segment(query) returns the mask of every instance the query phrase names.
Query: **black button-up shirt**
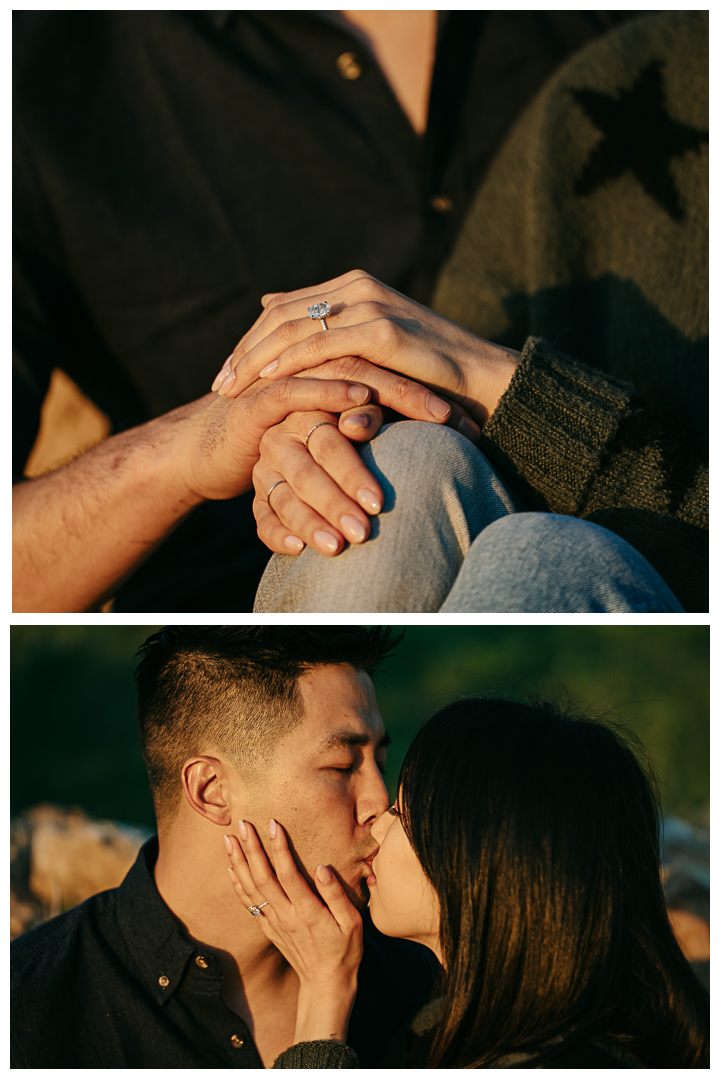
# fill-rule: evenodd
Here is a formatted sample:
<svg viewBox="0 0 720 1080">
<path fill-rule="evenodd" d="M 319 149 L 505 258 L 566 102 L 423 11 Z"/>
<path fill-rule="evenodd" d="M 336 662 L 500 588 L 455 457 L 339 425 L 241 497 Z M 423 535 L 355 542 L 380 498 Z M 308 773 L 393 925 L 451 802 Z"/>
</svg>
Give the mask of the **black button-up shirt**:
<svg viewBox="0 0 720 1080">
<path fill-rule="evenodd" d="M 258 315 L 263 292 L 300 288 L 360 267 L 424 303 L 449 252 L 486 168 L 518 114 L 556 67 L 577 48 L 632 12 L 441 12 L 426 134 L 417 136 L 371 53 L 327 12 L 30 11 L 16 13 L 14 119 L 16 287 L 14 475 L 21 475 L 38 428 L 40 411 L 53 366 L 62 367 L 121 430 L 204 395 L 229 352 Z M 256 537 L 250 495 L 199 507 L 120 590 L 116 611 L 252 611 L 255 589 L 269 554 Z"/>
<path fill-rule="evenodd" d="M 96 895 L 78 907 L 26 933 L 12 943 L 11 1028 L 11 1065 L 17 1068 L 264 1068 L 247 1025 L 223 1001 L 221 963 L 211 948 L 191 942 L 155 887 L 153 869 L 157 854 L 157 838 L 145 843 L 121 887 Z M 348 1037 L 365 1067 L 376 1067 L 395 1032 L 430 998 L 437 964 L 425 947 L 383 937 L 367 919 L 364 954 L 358 977 L 358 991 Z"/>
</svg>

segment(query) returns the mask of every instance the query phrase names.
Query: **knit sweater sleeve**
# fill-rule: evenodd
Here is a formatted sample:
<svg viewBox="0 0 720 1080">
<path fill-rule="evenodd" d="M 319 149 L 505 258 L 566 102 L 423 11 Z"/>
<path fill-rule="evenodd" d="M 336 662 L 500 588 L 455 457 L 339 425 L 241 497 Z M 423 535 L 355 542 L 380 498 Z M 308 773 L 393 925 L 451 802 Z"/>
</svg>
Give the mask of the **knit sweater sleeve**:
<svg viewBox="0 0 720 1080">
<path fill-rule="evenodd" d="M 673 422 L 672 417 L 641 402 L 630 384 L 573 361 L 540 338 L 529 338 L 512 381 L 483 432 L 480 448 L 525 498 L 531 508 L 580 517 L 608 527 L 640 551 L 667 582 L 687 611 L 707 612 L 707 583 L 698 579 L 698 566 L 707 561 L 708 480 L 706 447 Z"/>
<path fill-rule="evenodd" d="M 347 1068 L 359 1068 L 359 1060 L 354 1051 L 348 1045 L 332 1040 L 321 1040 L 309 1042 L 302 1042 L 290 1047 L 278 1056 L 273 1066 L 274 1069 L 287 1068 L 291 1069 L 304 1068 L 336 1069 Z"/>
</svg>

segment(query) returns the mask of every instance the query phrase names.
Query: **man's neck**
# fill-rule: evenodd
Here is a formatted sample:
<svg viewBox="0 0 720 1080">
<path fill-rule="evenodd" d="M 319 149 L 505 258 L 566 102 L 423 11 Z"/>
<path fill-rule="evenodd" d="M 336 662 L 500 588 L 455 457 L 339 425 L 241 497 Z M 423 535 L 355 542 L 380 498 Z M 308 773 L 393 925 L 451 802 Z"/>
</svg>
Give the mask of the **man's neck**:
<svg viewBox="0 0 720 1080">
<path fill-rule="evenodd" d="M 338 13 L 364 41 L 379 65 L 416 133 L 421 134 L 426 130 L 431 85 L 434 65 L 437 28 L 437 12 L 421 10 L 347 10 Z"/>
<path fill-rule="evenodd" d="M 281 981 L 287 977 L 288 965 L 276 948 L 268 941 L 258 920 L 242 907 L 231 886 L 223 853 L 222 830 L 200 820 L 198 827 L 192 822 L 182 829 L 173 827 L 160 835 L 159 854 L 155 869 L 155 882 L 161 897 L 183 925 L 189 938 L 212 949 L 221 959 L 224 977 L 236 968 L 243 982 Z"/>
<path fill-rule="evenodd" d="M 299 983 L 296 974 L 282 955 L 264 934 L 260 921 L 242 907 L 231 886 L 223 853 L 223 830 L 198 818 L 198 822 L 186 819 L 160 835 L 158 859 L 155 868 L 155 882 L 161 897 L 181 923 L 190 939 L 212 950 L 220 960 L 223 977 L 222 997 L 228 1007 L 246 1022 L 265 1065 L 270 1068 L 277 1055 L 291 1043 L 295 1025 Z"/>
</svg>

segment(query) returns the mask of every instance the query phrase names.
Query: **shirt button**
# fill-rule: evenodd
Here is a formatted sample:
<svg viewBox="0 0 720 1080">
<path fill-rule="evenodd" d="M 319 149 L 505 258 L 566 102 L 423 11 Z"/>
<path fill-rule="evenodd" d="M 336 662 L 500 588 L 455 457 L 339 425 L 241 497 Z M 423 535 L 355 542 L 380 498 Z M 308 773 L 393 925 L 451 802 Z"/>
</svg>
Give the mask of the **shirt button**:
<svg viewBox="0 0 720 1080">
<path fill-rule="evenodd" d="M 168 977 L 164 975 L 161 975 L 158 980 L 160 986 L 164 988 L 168 986 L 170 981 Z"/>
<path fill-rule="evenodd" d="M 201 968 L 206 970 L 209 966 L 208 963 L 203 956 L 197 956 L 195 960 L 196 965 Z"/>
<path fill-rule="evenodd" d="M 453 201 L 448 195 L 435 195 L 430 200 L 430 207 L 438 213 L 449 213 L 453 208 Z"/>
<path fill-rule="evenodd" d="M 356 80 L 362 73 L 362 68 L 355 54 L 349 52 L 345 52 L 338 57 L 336 61 L 336 65 L 342 77 L 351 81 Z"/>
<path fill-rule="evenodd" d="M 244 1044 L 244 1040 L 237 1035 L 233 1034 L 230 1039 L 231 1043 L 236 1048 L 241 1048 Z"/>
</svg>

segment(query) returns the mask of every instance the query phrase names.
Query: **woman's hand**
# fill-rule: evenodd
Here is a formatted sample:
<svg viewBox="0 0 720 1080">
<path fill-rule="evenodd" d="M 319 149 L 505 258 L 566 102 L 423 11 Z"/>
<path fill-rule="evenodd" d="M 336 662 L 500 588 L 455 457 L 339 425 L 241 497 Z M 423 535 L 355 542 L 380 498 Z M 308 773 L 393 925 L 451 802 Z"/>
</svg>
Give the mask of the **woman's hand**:
<svg viewBox="0 0 720 1080">
<path fill-rule="evenodd" d="M 519 354 L 488 342 L 381 283 L 363 271 L 354 271 L 321 285 L 285 294 L 271 294 L 263 298 L 264 311 L 249 332 L 244 336 L 213 385 L 222 396 L 233 397 L 258 377 L 273 379 L 311 369 L 327 361 L 344 358 L 350 378 L 354 357 L 418 380 L 462 405 L 478 425 L 483 426 L 510 382 Z M 321 330 L 307 314 L 308 306 L 326 300 L 332 307 L 327 319 L 328 330 Z"/>
<path fill-rule="evenodd" d="M 362 543 L 370 533 L 369 515 L 379 514 L 384 498 L 379 484 L 363 463 L 350 442 L 367 441 L 374 436 L 385 418 L 380 404 L 414 419 L 448 423 L 475 440 L 480 432 L 460 407 L 438 398 L 424 386 L 356 358 L 328 362 L 306 373 L 313 378 L 364 380 L 371 389 L 372 401 L 344 412 L 339 417 L 327 411 L 297 412 L 266 432 L 261 441 L 259 458 L 252 475 L 256 493 L 253 505 L 260 540 L 273 551 L 283 554 L 298 554 L 306 544 L 325 556 L 336 555 L 346 543 Z"/>
<path fill-rule="evenodd" d="M 316 896 L 297 869 L 281 826 L 270 820 L 269 847 L 276 867 L 273 871 L 252 825 L 241 821 L 239 825 L 240 842 L 234 837 L 224 838 L 231 863 L 230 877 L 235 891 L 244 908 L 263 906 L 258 921 L 266 936 L 282 953 L 298 975 L 300 986 L 295 1042 L 334 1038 L 344 1042 L 357 985 L 357 973 L 363 948 L 361 916 L 346 895 L 341 884 L 329 868 L 321 865 L 315 871 L 315 885 L 320 897 Z"/>
<path fill-rule="evenodd" d="M 379 514 L 383 500 L 382 491 L 376 479 L 365 466 L 351 443 L 339 429 L 337 415 L 321 411 L 294 413 L 268 431 L 261 442 L 259 459 L 253 471 L 253 482 L 256 493 L 253 505 L 259 539 L 273 552 L 297 554 L 307 544 L 323 555 L 333 556 L 343 549 L 345 542 L 361 543 L 369 536 L 370 526 L 368 515 Z M 381 425 L 382 417 L 373 415 L 376 405 L 367 410 L 369 426 L 358 429 L 360 434 L 369 439 Z M 345 417 L 343 422 L 346 430 L 350 420 Z"/>
</svg>

